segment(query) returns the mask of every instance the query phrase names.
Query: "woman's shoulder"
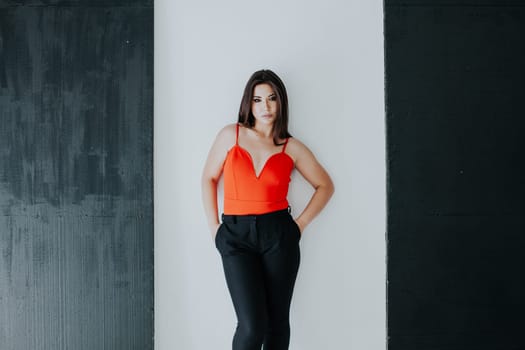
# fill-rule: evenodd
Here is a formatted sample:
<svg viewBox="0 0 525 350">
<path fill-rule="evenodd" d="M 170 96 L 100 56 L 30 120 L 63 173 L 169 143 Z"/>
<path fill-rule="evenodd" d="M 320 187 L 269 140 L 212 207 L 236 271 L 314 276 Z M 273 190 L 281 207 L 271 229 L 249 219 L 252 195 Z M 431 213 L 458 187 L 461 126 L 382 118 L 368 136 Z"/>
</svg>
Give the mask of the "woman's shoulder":
<svg viewBox="0 0 525 350">
<path fill-rule="evenodd" d="M 232 135 L 235 136 L 236 134 L 236 127 L 237 123 L 226 124 L 223 128 L 220 129 L 218 133 L 218 137 L 228 137 Z"/>
<path fill-rule="evenodd" d="M 237 127 L 238 123 L 231 123 L 226 125 L 220 130 L 222 131 L 231 132 L 235 132 Z"/>
<path fill-rule="evenodd" d="M 294 137 L 290 137 L 288 140 L 288 144 L 286 150 L 286 151 L 292 158 L 292 159 L 296 160 L 302 156 L 311 152 L 307 146 L 302 142 L 298 139 Z"/>
<path fill-rule="evenodd" d="M 236 137 L 236 123 L 226 124 L 223 128 L 222 127 L 219 131 L 216 138 L 218 143 L 222 145 L 227 148 L 231 147 L 235 143 Z"/>
<path fill-rule="evenodd" d="M 288 142 L 287 149 L 291 151 L 294 150 L 299 151 L 307 149 L 306 145 L 298 139 L 297 138 L 292 136 L 288 138 Z"/>
</svg>

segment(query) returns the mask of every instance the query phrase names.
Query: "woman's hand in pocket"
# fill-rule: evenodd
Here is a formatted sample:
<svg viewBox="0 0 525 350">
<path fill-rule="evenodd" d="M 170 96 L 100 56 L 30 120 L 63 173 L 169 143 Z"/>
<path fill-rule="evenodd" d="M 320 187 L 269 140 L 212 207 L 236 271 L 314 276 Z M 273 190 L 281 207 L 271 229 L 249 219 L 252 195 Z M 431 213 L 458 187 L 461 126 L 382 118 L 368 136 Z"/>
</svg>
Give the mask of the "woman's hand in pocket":
<svg viewBox="0 0 525 350">
<path fill-rule="evenodd" d="M 301 234 L 302 235 L 304 228 L 302 225 L 302 224 L 298 219 L 294 219 L 295 222 L 298 227 Z"/>
<path fill-rule="evenodd" d="M 212 236 L 212 239 L 215 240 L 216 236 L 216 235 L 221 224 L 219 223 L 216 224 L 210 227 L 211 232 Z"/>
</svg>

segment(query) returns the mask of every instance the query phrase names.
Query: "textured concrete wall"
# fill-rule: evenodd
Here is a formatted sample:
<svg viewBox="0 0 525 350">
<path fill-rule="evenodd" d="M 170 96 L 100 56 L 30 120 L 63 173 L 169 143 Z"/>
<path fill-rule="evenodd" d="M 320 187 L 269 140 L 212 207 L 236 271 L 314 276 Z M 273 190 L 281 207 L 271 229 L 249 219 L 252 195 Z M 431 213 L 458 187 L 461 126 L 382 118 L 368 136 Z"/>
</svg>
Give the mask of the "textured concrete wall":
<svg viewBox="0 0 525 350">
<path fill-rule="evenodd" d="M 525 184 L 524 180 L 525 138 L 525 64 L 525 7 L 522 1 L 505 1 L 387 0 L 385 8 L 385 35 L 388 177 L 388 333 L 390 350 L 458 349 L 465 350 L 524 349 L 525 275 L 523 271 L 525 264 Z"/>
<path fill-rule="evenodd" d="M 0 344 L 1 350 L 52 349 L 153 349 L 153 261 L 152 140 L 153 134 L 153 10 L 151 1 L 5 1 L 0 3 Z"/>
</svg>

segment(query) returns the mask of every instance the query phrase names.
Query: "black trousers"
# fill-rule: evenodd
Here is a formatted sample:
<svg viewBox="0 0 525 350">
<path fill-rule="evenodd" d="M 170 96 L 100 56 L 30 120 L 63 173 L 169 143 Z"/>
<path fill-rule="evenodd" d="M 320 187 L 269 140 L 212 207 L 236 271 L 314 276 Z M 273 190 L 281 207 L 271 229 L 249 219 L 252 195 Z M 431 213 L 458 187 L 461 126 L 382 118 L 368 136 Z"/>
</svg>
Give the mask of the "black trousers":
<svg viewBox="0 0 525 350">
<path fill-rule="evenodd" d="M 261 350 L 262 344 L 264 350 L 288 350 L 290 335 L 289 313 L 293 290 L 300 262 L 300 251 L 299 246 L 300 230 L 287 209 L 278 211 L 259 215 L 222 215 L 222 220 L 215 237 L 215 244 L 221 256 L 227 284 L 236 314 L 238 323 L 233 339 L 232 350 Z"/>
</svg>

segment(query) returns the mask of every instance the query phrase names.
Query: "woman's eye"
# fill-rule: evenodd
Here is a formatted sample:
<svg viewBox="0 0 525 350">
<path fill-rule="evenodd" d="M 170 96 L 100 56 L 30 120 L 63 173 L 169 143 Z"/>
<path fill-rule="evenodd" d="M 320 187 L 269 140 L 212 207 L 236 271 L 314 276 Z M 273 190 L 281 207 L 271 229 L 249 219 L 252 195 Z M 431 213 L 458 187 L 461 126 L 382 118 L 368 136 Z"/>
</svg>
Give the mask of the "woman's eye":
<svg viewBox="0 0 525 350">
<path fill-rule="evenodd" d="M 262 100 L 258 99 L 255 99 L 252 101 L 256 102 L 260 102 Z"/>
<path fill-rule="evenodd" d="M 277 98 L 274 96 L 273 96 L 269 99 L 272 101 L 276 101 Z"/>
</svg>

